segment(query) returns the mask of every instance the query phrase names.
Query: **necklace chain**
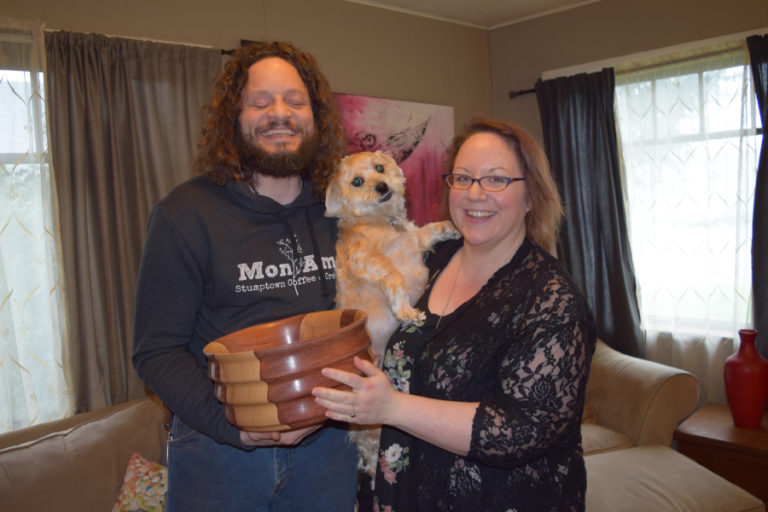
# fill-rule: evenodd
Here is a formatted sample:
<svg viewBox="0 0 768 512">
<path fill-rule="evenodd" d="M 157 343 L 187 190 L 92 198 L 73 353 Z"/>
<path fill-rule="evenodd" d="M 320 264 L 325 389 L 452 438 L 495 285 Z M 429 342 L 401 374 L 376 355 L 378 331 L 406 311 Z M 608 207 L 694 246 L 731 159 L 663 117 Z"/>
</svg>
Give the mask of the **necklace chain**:
<svg viewBox="0 0 768 512">
<path fill-rule="evenodd" d="M 458 276 L 460 272 L 461 266 L 463 259 L 463 250 L 458 256 L 457 266 L 456 270 L 450 290 L 442 311 L 438 319 L 435 329 L 439 327 L 440 323 L 446 312 L 451 301 L 452 296 L 458 280 Z"/>
</svg>

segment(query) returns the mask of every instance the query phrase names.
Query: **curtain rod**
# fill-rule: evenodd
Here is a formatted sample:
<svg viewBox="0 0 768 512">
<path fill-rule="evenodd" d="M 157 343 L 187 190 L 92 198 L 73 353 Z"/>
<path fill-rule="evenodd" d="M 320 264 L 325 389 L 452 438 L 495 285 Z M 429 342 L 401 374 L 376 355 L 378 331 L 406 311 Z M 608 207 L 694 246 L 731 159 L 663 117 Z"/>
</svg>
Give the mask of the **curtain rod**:
<svg viewBox="0 0 768 512">
<path fill-rule="evenodd" d="M 531 93 L 535 93 L 535 88 L 530 88 L 530 89 L 514 91 L 510 91 L 508 94 L 509 99 L 514 99 L 518 97 L 519 96 L 525 95 Z"/>
</svg>

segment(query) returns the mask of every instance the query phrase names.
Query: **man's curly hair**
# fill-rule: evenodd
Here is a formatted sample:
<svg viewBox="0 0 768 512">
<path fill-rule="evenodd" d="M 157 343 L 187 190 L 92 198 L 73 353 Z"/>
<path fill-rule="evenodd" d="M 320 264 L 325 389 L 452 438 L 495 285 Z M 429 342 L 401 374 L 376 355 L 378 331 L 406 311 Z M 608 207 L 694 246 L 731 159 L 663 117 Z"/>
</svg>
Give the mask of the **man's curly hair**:
<svg viewBox="0 0 768 512">
<path fill-rule="evenodd" d="M 251 65 L 265 58 L 278 57 L 293 65 L 307 88 L 311 102 L 317 139 L 317 167 L 312 176 L 317 198 L 323 197 L 331 174 L 346 150 L 345 140 L 340 123 L 338 108 L 335 103 L 328 81 L 321 72 L 315 59 L 309 54 L 298 49 L 290 43 L 276 41 L 272 42 L 260 42 L 246 43 L 235 51 L 214 83 L 211 103 L 203 107 L 203 127 L 198 143 L 194 169 L 219 185 L 224 185 L 227 181 L 238 182 L 250 179 L 252 172 L 242 167 L 235 144 L 235 130 L 239 129 L 238 119 L 242 110 L 241 93 L 248 80 L 248 72 Z"/>
</svg>

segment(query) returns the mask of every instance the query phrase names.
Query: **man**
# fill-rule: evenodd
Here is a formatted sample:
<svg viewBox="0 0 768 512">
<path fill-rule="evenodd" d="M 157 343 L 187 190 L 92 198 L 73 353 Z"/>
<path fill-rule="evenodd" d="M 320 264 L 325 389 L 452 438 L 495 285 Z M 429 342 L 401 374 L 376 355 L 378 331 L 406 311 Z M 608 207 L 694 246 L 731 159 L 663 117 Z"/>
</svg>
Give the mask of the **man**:
<svg viewBox="0 0 768 512">
<path fill-rule="evenodd" d="M 322 199 L 328 178 L 344 151 L 344 141 L 329 85 L 311 56 L 284 42 L 259 42 L 238 49 L 226 64 L 214 87 L 213 101 L 204 110 L 204 124 L 194 168 L 203 174 L 180 185 L 152 209 L 137 287 L 133 362 L 139 375 L 175 413 L 168 451 L 169 476 L 168 511 L 251 511 L 352 510 L 356 486 L 356 454 L 343 429 L 334 424 L 286 432 L 252 433 L 241 431 L 226 420 L 207 373 L 202 347 L 216 338 L 248 326 L 311 311 L 334 308 L 335 276 L 333 263 L 336 223 L 324 217 Z"/>
</svg>

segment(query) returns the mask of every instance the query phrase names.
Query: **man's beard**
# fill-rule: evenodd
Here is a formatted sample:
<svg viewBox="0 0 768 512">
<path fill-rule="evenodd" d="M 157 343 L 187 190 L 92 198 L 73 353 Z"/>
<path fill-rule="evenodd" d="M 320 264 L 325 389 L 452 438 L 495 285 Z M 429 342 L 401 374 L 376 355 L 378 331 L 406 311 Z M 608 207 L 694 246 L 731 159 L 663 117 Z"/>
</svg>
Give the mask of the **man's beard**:
<svg viewBox="0 0 768 512">
<path fill-rule="evenodd" d="M 318 138 L 315 131 L 308 134 L 305 132 L 299 147 L 294 151 L 284 150 L 269 152 L 262 148 L 251 133 L 243 135 L 240 126 L 237 126 L 235 132 L 235 146 L 239 156 L 241 166 L 246 176 L 257 174 L 274 177 L 286 177 L 298 175 L 303 179 L 307 179 L 316 167 L 317 161 Z"/>
</svg>

